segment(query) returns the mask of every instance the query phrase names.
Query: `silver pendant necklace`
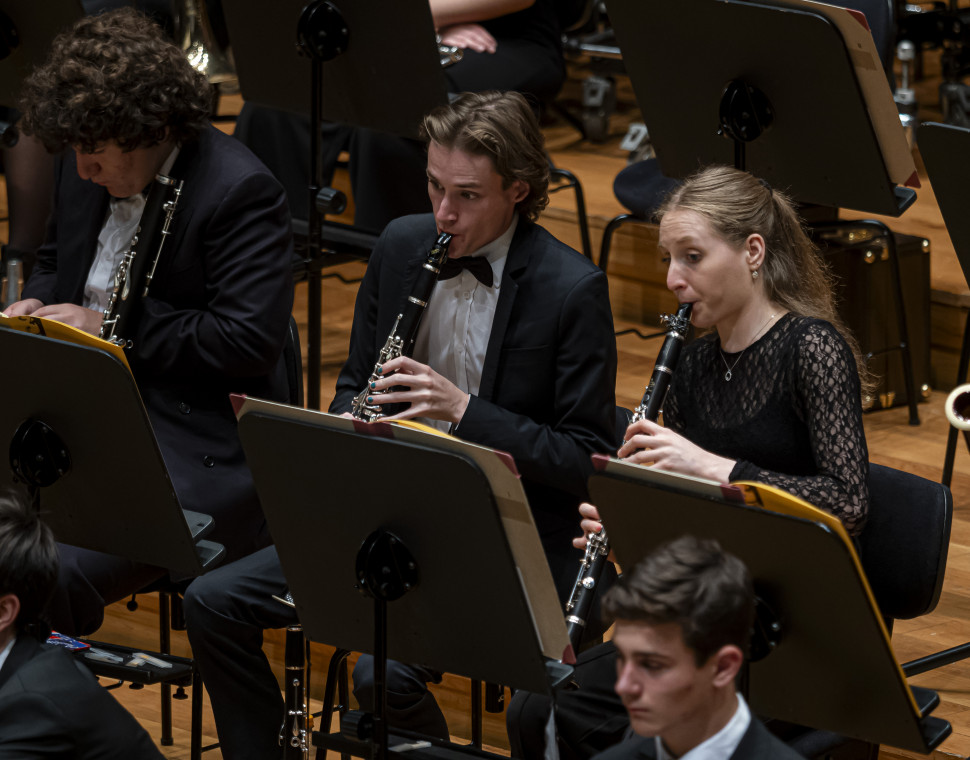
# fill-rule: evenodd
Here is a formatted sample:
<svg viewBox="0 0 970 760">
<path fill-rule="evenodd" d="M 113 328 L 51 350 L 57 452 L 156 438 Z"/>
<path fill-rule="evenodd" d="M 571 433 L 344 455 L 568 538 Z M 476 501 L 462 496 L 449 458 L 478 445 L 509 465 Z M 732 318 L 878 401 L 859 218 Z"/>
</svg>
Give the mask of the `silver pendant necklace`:
<svg viewBox="0 0 970 760">
<path fill-rule="evenodd" d="M 725 357 L 723 350 L 719 347 L 719 354 L 726 368 L 724 379 L 726 382 L 730 382 L 733 376 L 733 370 L 741 359 L 747 350 L 758 338 L 762 332 L 775 317 L 773 313 L 757 332 L 748 345 L 742 351 L 734 363 L 729 365 Z"/>
</svg>

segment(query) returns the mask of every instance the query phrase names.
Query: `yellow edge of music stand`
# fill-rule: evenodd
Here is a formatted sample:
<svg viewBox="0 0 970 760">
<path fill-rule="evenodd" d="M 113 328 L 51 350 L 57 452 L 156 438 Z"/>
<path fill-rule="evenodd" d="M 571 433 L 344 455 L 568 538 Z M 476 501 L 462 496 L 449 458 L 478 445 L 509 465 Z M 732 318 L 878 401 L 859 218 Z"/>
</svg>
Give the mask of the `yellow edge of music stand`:
<svg viewBox="0 0 970 760">
<path fill-rule="evenodd" d="M 865 592 L 875 610 L 879 609 L 853 543 L 839 519 L 792 494 L 776 487 L 751 481 L 732 481 L 731 485 L 741 487 L 745 503 L 757 506 L 770 511 L 820 523 L 838 535 L 850 551 L 850 555 L 858 573 L 864 584 Z M 893 655 L 893 660 L 903 681 L 909 683 L 895 655 L 890 635 L 881 614 L 876 616 L 880 627 Z M 918 715 L 920 710 L 910 688 L 906 692 L 914 710 Z"/>
<path fill-rule="evenodd" d="M 123 349 L 119 346 L 59 321 L 35 316 L 24 316 L 10 317 L 0 314 L 0 326 L 15 330 L 102 350 L 116 358 L 131 372 Z"/>
</svg>

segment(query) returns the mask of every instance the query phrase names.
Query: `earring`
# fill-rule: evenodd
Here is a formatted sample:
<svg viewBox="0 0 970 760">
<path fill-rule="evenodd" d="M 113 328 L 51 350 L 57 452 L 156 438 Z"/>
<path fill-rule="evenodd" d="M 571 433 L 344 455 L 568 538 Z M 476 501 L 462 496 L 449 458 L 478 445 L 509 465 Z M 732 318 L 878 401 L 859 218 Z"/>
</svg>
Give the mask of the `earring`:
<svg viewBox="0 0 970 760">
<path fill-rule="evenodd" d="M 759 276 L 759 274 L 758 270 L 752 270 L 751 275 L 753 280 L 757 280 Z"/>
</svg>

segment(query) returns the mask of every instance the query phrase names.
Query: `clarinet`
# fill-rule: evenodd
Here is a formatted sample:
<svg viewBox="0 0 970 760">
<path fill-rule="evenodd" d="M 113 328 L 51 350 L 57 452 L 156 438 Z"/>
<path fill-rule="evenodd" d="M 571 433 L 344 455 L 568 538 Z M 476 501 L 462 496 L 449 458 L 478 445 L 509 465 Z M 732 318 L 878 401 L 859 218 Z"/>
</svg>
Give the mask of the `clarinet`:
<svg viewBox="0 0 970 760">
<path fill-rule="evenodd" d="M 367 399 L 387 392 L 386 390 L 376 391 L 370 389 L 371 384 L 388 375 L 378 371 L 384 363 L 400 356 L 409 356 L 413 350 L 419 325 L 431 295 L 442 265 L 448 254 L 448 249 L 452 235 L 443 232 L 428 253 L 425 261 L 418 275 L 403 311 L 399 313 L 364 389 L 356 396 L 352 404 L 352 416 L 357 419 L 373 422 L 387 415 L 381 414 L 381 405 L 377 403 L 368 403 Z"/>
<path fill-rule="evenodd" d="M 661 322 L 667 324 L 668 330 L 641 402 L 632 415 L 631 424 L 642 419 L 656 421 L 662 407 L 673 372 L 690 326 L 691 303 L 680 305 L 675 315 L 661 315 Z M 580 569 L 571 596 L 565 607 L 568 636 L 573 649 L 577 651 L 590 613 L 594 596 L 609 554 L 609 544 L 605 528 L 598 533 L 588 533 L 585 555 L 580 562 Z"/>
<path fill-rule="evenodd" d="M 132 349 L 134 331 L 142 304 L 142 299 L 146 296 L 159 259 L 168 237 L 173 216 L 181 193 L 183 182 L 168 176 L 157 174 L 135 233 L 116 271 L 113 291 L 104 313 L 100 331 L 101 338 L 127 349 Z"/>
</svg>

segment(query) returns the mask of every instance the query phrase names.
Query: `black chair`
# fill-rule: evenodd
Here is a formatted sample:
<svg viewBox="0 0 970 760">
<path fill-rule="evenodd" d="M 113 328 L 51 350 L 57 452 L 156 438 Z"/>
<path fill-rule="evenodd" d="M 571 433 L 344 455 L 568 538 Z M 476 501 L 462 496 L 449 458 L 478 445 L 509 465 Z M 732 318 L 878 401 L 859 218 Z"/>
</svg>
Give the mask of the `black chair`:
<svg viewBox="0 0 970 760">
<path fill-rule="evenodd" d="M 870 508 L 868 523 L 857 540 L 858 554 L 878 606 L 891 633 L 894 619 L 910 619 L 930 613 L 938 603 L 943 583 L 953 512 L 952 496 L 948 487 L 912 474 L 881 465 L 870 464 Z M 838 757 L 875 759 L 878 755 L 878 746 L 826 731 L 808 731 L 793 737 L 787 730 L 778 730 L 793 749 L 808 758 Z M 925 716 L 940 702 L 936 692 L 911 686 L 917 704 Z M 905 674 L 911 676 L 926 669 L 915 671 L 907 664 L 902 666 Z"/>
</svg>

